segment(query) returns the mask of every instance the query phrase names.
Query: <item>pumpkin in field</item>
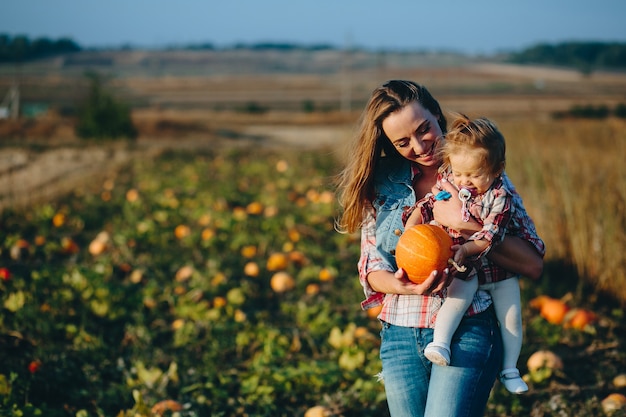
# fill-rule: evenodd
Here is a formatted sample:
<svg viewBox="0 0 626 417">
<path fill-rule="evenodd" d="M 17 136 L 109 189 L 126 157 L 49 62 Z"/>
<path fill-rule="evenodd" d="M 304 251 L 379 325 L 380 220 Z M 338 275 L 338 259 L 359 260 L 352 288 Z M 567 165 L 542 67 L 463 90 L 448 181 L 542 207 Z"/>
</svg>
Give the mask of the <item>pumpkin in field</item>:
<svg viewBox="0 0 626 417">
<path fill-rule="evenodd" d="M 582 308 L 574 308 L 576 309 L 569 310 L 563 319 L 564 327 L 569 328 L 573 328 L 579 330 L 585 330 L 590 328 L 594 322 L 598 319 L 597 315 L 593 312 Z"/>
<path fill-rule="evenodd" d="M 539 350 L 530 356 L 527 361 L 527 367 L 530 373 L 535 372 L 543 368 L 546 368 L 552 370 L 563 370 L 563 363 L 561 358 L 557 355 L 551 351 L 547 350 Z"/>
<path fill-rule="evenodd" d="M 453 255 L 451 248 L 453 242 L 448 233 L 439 226 L 424 224 L 420 224 L 407 229 L 401 236 L 396 247 L 395 253 L 397 266 L 405 271 L 409 279 L 416 283 L 421 283 L 435 270 L 442 272 L 448 265 L 448 261 Z"/>
<path fill-rule="evenodd" d="M 569 308 L 566 303 L 561 300 L 557 299 L 549 299 L 544 301 L 542 305 L 540 310 L 540 314 L 544 319 L 553 324 L 561 324 L 569 310 Z"/>
<path fill-rule="evenodd" d="M 606 398 L 601 401 L 601 405 L 603 410 L 605 414 L 609 415 L 617 411 L 626 409 L 626 396 L 620 393 L 611 393 Z"/>
</svg>

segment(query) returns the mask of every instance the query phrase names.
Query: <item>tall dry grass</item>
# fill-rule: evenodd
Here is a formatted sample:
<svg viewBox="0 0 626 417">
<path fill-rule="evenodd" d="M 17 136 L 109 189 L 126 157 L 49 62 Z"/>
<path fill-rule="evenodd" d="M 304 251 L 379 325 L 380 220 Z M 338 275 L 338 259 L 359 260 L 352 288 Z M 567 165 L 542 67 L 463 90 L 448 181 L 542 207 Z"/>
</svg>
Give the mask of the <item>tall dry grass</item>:
<svg viewBox="0 0 626 417">
<path fill-rule="evenodd" d="M 570 120 L 535 122 L 510 121 L 498 123 L 507 140 L 507 171 L 523 198 L 528 211 L 535 221 L 539 232 L 547 245 L 546 261 L 573 267 L 583 283 L 590 283 L 601 293 L 609 293 L 622 303 L 626 304 L 626 167 L 626 121 L 613 119 L 604 121 Z M 576 282 L 575 277 L 567 276 L 557 276 L 550 279 Z M 577 291 L 580 298 L 583 284 L 571 290 Z M 566 275 L 567 268 L 562 268 L 562 274 Z"/>
</svg>

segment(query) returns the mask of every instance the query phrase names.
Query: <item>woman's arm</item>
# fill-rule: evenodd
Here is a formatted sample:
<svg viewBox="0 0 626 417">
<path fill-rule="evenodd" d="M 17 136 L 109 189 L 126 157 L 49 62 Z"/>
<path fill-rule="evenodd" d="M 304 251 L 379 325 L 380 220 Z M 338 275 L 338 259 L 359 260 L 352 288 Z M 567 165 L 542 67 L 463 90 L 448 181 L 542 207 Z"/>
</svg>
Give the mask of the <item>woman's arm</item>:
<svg viewBox="0 0 626 417">
<path fill-rule="evenodd" d="M 543 268 L 543 258 L 537 251 L 535 247 L 525 240 L 515 236 L 506 235 L 503 241 L 498 245 L 492 248 L 487 257 L 495 263 L 507 270 L 534 279 L 540 278 Z M 482 226 L 476 221 L 463 222 L 460 216 L 462 205 L 455 187 L 449 183 L 443 183 L 441 187 L 451 193 L 452 197 L 447 200 L 435 201 L 433 209 L 435 220 L 441 224 L 459 231 L 467 238 L 476 232 L 481 230 Z M 433 194 L 439 191 L 433 190 Z"/>
<path fill-rule="evenodd" d="M 441 276 L 437 271 L 433 271 L 425 281 L 420 284 L 416 284 L 408 279 L 405 272 L 400 268 L 394 273 L 387 271 L 372 271 L 367 276 L 368 283 L 374 290 L 381 293 L 394 294 L 419 295 L 428 295 L 442 290 L 448 286 L 452 277 L 447 272 L 447 268 Z"/>
<path fill-rule="evenodd" d="M 533 279 L 537 279 L 541 276 L 543 269 L 543 259 L 532 245 L 527 241 L 515 236 L 506 235 L 502 243 L 492 248 L 487 257 L 502 268 Z"/>
<path fill-rule="evenodd" d="M 358 265 L 360 282 L 365 291 L 366 299 L 372 298 L 374 293 L 395 294 L 421 294 L 425 295 L 434 292 L 440 291 L 448 285 L 451 278 L 446 270 L 442 275 L 434 272 L 421 284 L 416 284 L 410 281 L 402 269 L 393 272 L 392 267 L 383 258 L 376 249 L 376 228 L 375 213 L 372 207 L 368 207 L 361 230 L 361 254 Z"/>
</svg>

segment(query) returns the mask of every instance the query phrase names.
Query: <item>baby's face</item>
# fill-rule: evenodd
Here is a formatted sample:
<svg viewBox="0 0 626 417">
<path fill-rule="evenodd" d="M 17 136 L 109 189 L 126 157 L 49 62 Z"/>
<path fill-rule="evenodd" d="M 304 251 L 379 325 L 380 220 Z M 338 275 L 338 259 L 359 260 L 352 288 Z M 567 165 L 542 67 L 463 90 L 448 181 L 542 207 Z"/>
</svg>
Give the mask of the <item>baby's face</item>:
<svg viewBox="0 0 626 417">
<path fill-rule="evenodd" d="M 484 163 L 481 151 L 477 150 L 468 150 L 461 153 L 450 155 L 449 160 L 454 182 L 458 189 L 465 188 L 470 190 L 473 195 L 484 193 L 489 189 L 495 177 Z"/>
</svg>

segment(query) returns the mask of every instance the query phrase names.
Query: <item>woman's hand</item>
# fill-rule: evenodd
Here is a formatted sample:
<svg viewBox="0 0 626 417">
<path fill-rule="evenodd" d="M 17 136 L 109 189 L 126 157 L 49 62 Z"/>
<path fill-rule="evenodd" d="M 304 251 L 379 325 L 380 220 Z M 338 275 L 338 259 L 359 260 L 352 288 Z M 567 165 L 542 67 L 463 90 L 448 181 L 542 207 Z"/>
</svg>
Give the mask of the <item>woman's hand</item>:
<svg viewBox="0 0 626 417">
<path fill-rule="evenodd" d="M 447 287 L 450 283 L 452 278 L 447 268 L 440 275 L 437 271 L 433 271 L 425 281 L 420 284 L 417 284 L 409 280 L 404 270 L 401 268 L 394 273 L 387 271 L 376 271 L 369 274 L 367 279 L 371 287 L 378 292 L 390 294 L 417 295 L 429 295 L 440 291 Z"/>
<path fill-rule="evenodd" d="M 442 181 L 442 189 L 450 193 L 451 197 L 445 200 L 435 200 L 433 208 L 433 214 L 434 218 L 439 224 L 458 231 L 466 238 L 470 237 L 474 233 L 481 230 L 481 225 L 475 219 L 471 218 L 468 222 L 464 222 L 462 218 L 462 203 L 458 197 L 458 190 L 450 183 L 446 181 Z M 435 187 L 432 191 L 435 196 L 441 189 Z"/>
</svg>

